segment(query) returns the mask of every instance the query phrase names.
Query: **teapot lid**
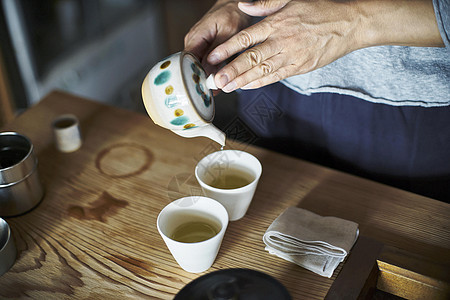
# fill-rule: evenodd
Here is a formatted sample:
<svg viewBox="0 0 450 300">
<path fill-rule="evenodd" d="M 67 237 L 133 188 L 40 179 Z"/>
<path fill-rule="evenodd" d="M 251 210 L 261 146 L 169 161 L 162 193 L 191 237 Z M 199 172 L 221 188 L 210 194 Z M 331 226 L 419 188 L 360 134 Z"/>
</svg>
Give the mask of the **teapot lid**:
<svg viewBox="0 0 450 300">
<path fill-rule="evenodd" d="M 206 74 L 203 68 L 195 56 L 188 52 L 183 52 L 181 59 L 181 70 L 183 81 L 190 99 L 201 118 L 210 123 L 214 118 L 214 102 L 211 90 L 206 87 Z"/>
<path fill-rule="evenodd" d="M 272 277 L 264 273 L 255 270 L 235 268 L 236 269 L 226 269 L 213 272 L 202 276 L 194 280 L 188 284 L 175 296 L 174 300 L 183 299 L 207 300 L 212 299 L 216 300 L 247 299 L 257 299 L 261 300 L 268 299 L 277 299 L 282 300 L 291 298 L 286 288 L 278 281 Z"/>
</svg>

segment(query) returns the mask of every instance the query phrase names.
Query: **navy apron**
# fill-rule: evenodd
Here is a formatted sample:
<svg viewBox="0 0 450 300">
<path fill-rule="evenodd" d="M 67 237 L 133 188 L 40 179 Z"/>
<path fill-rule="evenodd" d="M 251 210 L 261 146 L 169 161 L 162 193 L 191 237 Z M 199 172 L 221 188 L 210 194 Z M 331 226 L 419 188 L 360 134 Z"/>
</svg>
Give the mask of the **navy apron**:
<svg viewBox="0 0 450 300">
<path fill-rule="evenodd" d="M 298 93 L 279 83 L 254 90 L 240 90 L 238 105 L 239 117 L 250 129 L 255 137 L 254 143 L 261 146 L 340 170 L 443 201 L 450 202 L 450 106 L 439 107 L 395 106 L 370 102 L 350 96 L 331 93 L 319 93 L 306 96 Z"/>
</svg>

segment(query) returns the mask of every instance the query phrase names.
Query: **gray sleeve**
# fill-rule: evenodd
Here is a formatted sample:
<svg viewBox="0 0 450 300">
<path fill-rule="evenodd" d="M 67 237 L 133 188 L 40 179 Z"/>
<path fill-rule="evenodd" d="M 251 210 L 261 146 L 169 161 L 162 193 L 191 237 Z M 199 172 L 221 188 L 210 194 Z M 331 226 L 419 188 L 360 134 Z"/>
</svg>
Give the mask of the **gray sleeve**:
<svg viewBox="0 0 450 300">
<path fill-rule="evenodd" d="M 450 0 L 433 0 L 433 4 L 437 22 L 442 40 L 443 40 L 446 47 L 450 50 Z"/>
</svg>

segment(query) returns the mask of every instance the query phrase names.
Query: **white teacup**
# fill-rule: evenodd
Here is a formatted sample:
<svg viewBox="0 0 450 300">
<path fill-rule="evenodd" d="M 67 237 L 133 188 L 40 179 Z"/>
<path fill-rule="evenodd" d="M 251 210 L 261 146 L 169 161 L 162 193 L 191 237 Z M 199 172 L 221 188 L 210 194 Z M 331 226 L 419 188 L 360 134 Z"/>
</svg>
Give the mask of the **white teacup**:
<svg viewBox="0 0 450 300">
<path fill-rule="evenodd" d="M 82 146 L 82 141 L 78 119 L 75 115 L 71 114 L 66 114 L 58 116 L 53 122 L 52 125 L 56 147 L 59 151 L 69 153 L 77 150 Z"/>
<path fill-rule="evenodd" d="M 185 271 L 193 273 L 199 273 L 205 271 L 211 267 L 214 262 L 217 255 L 225 233 L 228 223 L 228 215 L 226 209 L 218 202 L 210 198 L 199 196 L 192 196 L 176 200 L 167 205 L 160 213 L 157 220 L 157 227 L 160 234 L 171 253 L 177 262 Z"/>
<path fill-rule="evenodd" d="M 147 112 L 155 124 L 166 128 L 183 137 L 188 137 L 205 136 L 217 142 L 223 146 L 225 143 L 225 134 L 214 126 L 211 123 L 214 117 L 214 101 L 211 89 L 218 89 L 215 85 L 213 74 L 206 78 L 206 74 L 203 68 L 195 56 L 188 52 L 183 51 L 174 54 L 164 59 L 153 67 L 149 72 L 145 78 L 142 85 L 142 92 L 143 102 Z"/>
<path fill-rule="evenodd" d="M 262 172 L 262 166 L 258 159 L 249 153 L 237 150 L 222 150 L 210 154 L 203 158 L 197 165 L 195 169 L 195 175 L 205 195 L 220 202 L 226 209 L 229 215 L 230 221 L 239 220 L 245 215 L 252 200 L 260 177 Z"/>
</svg>

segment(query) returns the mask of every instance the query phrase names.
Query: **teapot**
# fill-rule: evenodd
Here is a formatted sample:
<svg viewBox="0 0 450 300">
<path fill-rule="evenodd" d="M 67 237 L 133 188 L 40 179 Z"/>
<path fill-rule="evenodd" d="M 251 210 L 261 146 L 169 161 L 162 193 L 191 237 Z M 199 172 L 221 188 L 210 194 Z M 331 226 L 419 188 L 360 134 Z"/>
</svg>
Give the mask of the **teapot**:
<svg viewBox="0 0 450 300">
<path fill-rule="evenodd" d="M 189 138 L 201 136 L 207 137 L 218 143 L 223 147 L 225 144 L 225 134 L 212 124 L 215 112 L 215 108 L 214 101 L 211 90 L 217 88 L 214 82 L 214 77 L 212 74 L 208 77 L 197 58 L 191 52 L 181 51 L 170 56 L 157 63 L 149 72 L 146 76 L 142 84 L 142 92 L 143 102 L 147 112 L 155 124 L 168 129 L 181 136 Z"/>
</svg>

